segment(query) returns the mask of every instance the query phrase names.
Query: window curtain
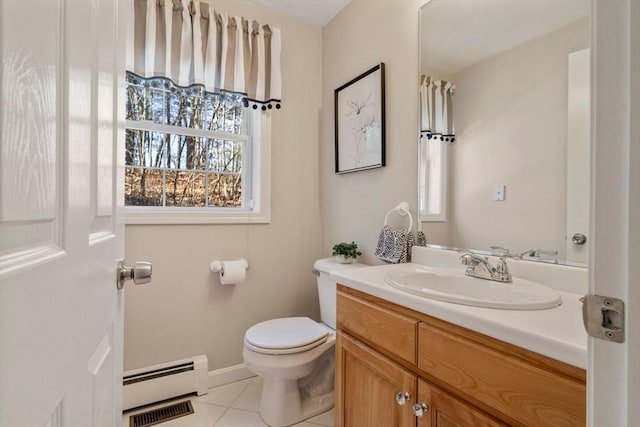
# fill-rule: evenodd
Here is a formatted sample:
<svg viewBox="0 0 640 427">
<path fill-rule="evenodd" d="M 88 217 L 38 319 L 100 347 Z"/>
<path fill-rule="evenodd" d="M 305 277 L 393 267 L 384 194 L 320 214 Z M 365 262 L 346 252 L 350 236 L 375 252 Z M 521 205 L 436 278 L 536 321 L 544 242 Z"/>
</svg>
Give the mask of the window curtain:
<svg viewBox="0 0 640 427">
<path fill-rule="evenodd" d="M 442 80 L 435 80 L 429 76 L 422 75 L 420 83 L 421 127 L 421 136 L 426 136 L 427 139 L 439 139 L 446 142 L 455 142 L 455 136 L 452 101 L 452 96 L 455 91 L 455 85 L 450 82 Z"/>
<path fill-rule="evenodd" d="M 253 108 L 280 108 L 281 94 L 281 71 L 280 66 L 281 36 L 279 27 L 263 24 L 241 17 L 216 12 L 208 3 L 195 0 L 134 0 L 128 36 L 127 57 L 127 70 L 143 78 L 162 77 L 170 79 L 179 86 L 203 85 L 207 91 L 217 93 L 224 91 L 244 94 L 246 105 L 253 102 Z"/>
</svg>

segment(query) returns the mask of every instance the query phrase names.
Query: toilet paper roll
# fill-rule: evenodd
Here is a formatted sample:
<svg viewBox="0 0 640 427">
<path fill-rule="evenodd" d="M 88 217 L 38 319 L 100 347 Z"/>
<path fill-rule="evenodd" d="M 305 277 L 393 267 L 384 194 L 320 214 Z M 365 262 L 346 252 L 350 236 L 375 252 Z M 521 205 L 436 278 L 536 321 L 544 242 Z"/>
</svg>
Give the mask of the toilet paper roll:
<svg viewBox="0 0 640 427">
<path fill-rule="evenodd" d="M 238 259 L 240 260 L 222 261 L 222 269 L 219 274 L 220 280 L 221 285 L 242 284 L 245 280 L 246 276 L 246 271 L 248 264 L 245 259 Z"/>
</svg>

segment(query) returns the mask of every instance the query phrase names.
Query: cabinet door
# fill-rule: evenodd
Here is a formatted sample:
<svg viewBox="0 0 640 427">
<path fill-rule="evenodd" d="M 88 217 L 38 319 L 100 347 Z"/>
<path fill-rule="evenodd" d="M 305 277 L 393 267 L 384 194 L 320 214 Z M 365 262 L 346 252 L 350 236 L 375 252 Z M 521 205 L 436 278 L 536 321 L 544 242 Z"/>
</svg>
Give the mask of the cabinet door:
<svg viewBox="0 0 640 427">
<path fill-rule="evenodd" d="M 422 405 L 423 411 L 423 415 L 418 417 L 418 427 L 496 427 L 505 425 L 498 422 L 473 407 L 434 387 L 420 379 L 418 382 L 418 405 Z"/>
<path fill-rule="evenodd" d="M 416 419 L 411 410 L 411 406 L 415 403 L 416 387 L 416 377 L 411 373 L 405 370 L 399 365 L 345 335 L 338 332 L 336 350 L 336 427 L 371 427 L 375 426 L 394 427 L 415 427 Z M 397 403 L 396 396 L 399 392 L 408 396 L 406 403 L 402 404 Z"/>
</svg>

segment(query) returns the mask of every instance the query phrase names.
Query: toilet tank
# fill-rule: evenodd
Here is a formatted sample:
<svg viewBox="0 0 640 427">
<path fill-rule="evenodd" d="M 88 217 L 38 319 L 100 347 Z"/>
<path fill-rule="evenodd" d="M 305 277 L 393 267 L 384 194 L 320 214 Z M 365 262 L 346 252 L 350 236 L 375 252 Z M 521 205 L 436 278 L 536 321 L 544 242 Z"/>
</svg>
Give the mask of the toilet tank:
<svg viewBox="0 0 640 427">
<path fill-rule="evenodd" d="M 341 264 L 336 262 L 335 257 L 317 260 L 313 266 L 317 273 L 317 281 L 319 300 L 321 320 L 324 324 L 336 330 L 336 283 L 330 279 L 329 274 L 332 271 L 343 269 L 364 267 L 366 265 L 356 262 L 349 264 Z"/>
</svg>

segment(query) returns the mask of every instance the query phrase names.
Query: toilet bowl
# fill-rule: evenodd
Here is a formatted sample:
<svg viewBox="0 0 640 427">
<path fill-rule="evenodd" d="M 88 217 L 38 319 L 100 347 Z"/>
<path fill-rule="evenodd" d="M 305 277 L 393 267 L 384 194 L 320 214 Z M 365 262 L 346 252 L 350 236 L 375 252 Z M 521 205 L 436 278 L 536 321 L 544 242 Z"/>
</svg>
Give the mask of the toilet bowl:
<svg viewBox="0 0 640 427">
<path fill-rule="evenodd" d="M 274 427 L 288 426 L 295 424 L 331 409 L 334 404 L 334 377 L 336 302 L 336 283 L 330 280 L 329 272 L 337 269 L 362 267 L 362 264 L 338 264 L 333 257 L 316 261 L 313 268 L 316 272 L 322 324 L 306 317 L 293 317 L 273 319 L 258 323 L 247 330 L 244 337 L 243 358 L 245 363 L 250 371 L 263 378 L 263 387 L 259 410 L 260 415 L 267 424 Z"/>
</svg>

